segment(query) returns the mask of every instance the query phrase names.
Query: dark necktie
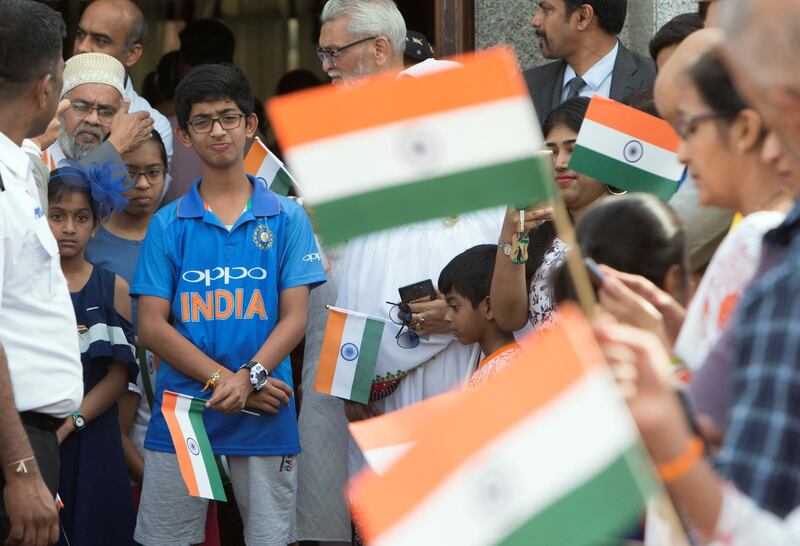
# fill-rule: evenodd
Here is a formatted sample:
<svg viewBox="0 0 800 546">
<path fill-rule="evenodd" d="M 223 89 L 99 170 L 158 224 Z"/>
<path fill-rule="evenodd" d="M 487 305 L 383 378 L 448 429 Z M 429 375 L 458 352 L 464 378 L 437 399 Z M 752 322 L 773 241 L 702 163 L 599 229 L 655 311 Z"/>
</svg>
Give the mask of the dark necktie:
<svg viewBox="0 0 800 546">
<path fill-rule="evenodd" d="M 569 100 L 578 96 L 581 90 L 586 86 L 586 82 L 580 77 L 576 76 L 569 81 L 567 85 L 568 92 L 567 93 L 566 100 Z"/>
</svg>

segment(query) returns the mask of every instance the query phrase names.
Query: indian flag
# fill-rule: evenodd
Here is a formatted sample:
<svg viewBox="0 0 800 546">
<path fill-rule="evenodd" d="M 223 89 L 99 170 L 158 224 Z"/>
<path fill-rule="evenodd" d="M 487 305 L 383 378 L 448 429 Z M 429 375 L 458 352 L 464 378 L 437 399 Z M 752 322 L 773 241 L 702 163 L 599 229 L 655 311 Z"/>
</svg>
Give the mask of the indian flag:
<svg viewBox="0 0 800 546">
<path fill-rule="evenodd" d="M 264 180 L 268 188 L 275 193 L 283 196 L 288 195 L 290 188 L 294 185 L 294 180 L 287 170 L 282 162 L 268 149 L 257 136 L 253 142 L 249 151 L 244 161 L 245 172 L 255 177 L 255 178 Z"/>
<path fill-rule="evenodd" d="M 366 404 L 369 400 L 371 388 L 385 327 L 383 320 L 363 314 L 330 307 L 316 378 L 315 391 Z"/>
<path fill-rule="evenodd" d="M 569 165 L 571 169 L 592 177 L 608 185 L 630 191 L 651 193 L 666 201 L 675 193 L 682 178 L 685 168 L 677 159 L 679 137 L 670 125 L 665 121 L 612 100 L 595 95 L 591 100 L 586 116 L 581 127 Z"/>
<path fill-rule="evenodd" d="M 348 428 L 370 467 L 378 474 L 382 474 L 414 445 L 420 437 L 425 426 L 443 409 L 449 407 L 458 397 L 461 391 L 452 391 L 426 399 L 420 402 L 374 418 L 350 423 Z"/>
<path fill-rule="evenodd" d="M 553 194 L 552 183 L 536 154 L 543 142 L 535 111 L 511 50 L 501 48 L 459 59 L 463 66 L 418 77 L 379 76 L 355 86 L 319 88 L 273 99 L 268 112 L 288 162 L 304 190 L 305 200 L 322 239 L 328 244 L 340 242 L 355 236 L 413 222 L 449 216 L 503 204 L 524 204 L 549 198 Z"/>
<path fill-rule="evenodd" d="M 356 520 L 370 544 L 385 546 L 414 544 L 503 545 L 594 545 L 623 535 L 641 517 L 646 499 L 658 484 L 626 407 L 586 321 L 576 308 L 564 308 L 557 326 L 526 349 L 519 359 L 486 385 L 461 393 L 458 400 L 435 416 L 414 445 L 380 477 L 367 472 L 354 478 L 349 491 Z"/>
<path fill-rule="evenodd" d="M 164 391 L 161 409 L 168 426 L 176 452 L 182 477 L 190 495 L 214 500 L 227 501 L 219 472 L 201 416 L 205 408 L 204 400 L 169 391 Z"/>
</svg>

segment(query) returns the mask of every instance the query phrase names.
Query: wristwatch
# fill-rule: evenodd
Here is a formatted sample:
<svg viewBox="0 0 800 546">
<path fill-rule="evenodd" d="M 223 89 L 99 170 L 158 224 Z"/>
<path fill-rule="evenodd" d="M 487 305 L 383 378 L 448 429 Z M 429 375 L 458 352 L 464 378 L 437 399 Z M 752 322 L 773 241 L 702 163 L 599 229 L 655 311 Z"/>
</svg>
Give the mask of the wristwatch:
<svg viewBox="0 0 800 546">
<path fill-rule="evenodd" d="M 76 430 L 80 432 L 85 428 L 86 422 L 84 416 L 77 411 L 75 411 L 72 415 L 73 422 Z"/>
<path fill-rule="evenodd" d="M 250 381 L 255 391 L 257 392 L 263 389 L 267 384 L 267 379 L 269 374 L 265 367 L 260 363 L 256 361 L 251 361 L 242 365 L 240 369 L 248 369 L 249 373 Z"/>
<path fill-rule="evenodd" d="M 512 252 L 513 248 L 512 244 L 504 242 L 502 239 L 498 239 L 498 246 L 505 256 L 510 256 Z"/>
</svg>

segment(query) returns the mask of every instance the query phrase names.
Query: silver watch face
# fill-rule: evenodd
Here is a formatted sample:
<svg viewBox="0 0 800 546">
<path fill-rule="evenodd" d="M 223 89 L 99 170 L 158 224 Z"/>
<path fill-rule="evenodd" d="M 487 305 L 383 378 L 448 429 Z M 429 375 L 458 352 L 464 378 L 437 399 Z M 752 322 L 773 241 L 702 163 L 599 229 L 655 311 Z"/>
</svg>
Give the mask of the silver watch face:
<svg viewBox="0 0 800 546">
<path fill-rule="evenodd" d="M 85 424 L 85 419 L 84 417 L 79 415 L 74 418 L 74 422 L 75 426 L 79 429 L 84 428 Z"/>
<path fill-rule="evenodd" d="M 250 370 L 250 381 L 253 386 L 256 390 L 259 390 L 266 386 L 267 380 L 269 374 L 263 366 L 259 364 L 255 364 Z"/>
<path fill-rule="evenodd" d="M 508 256 L 511 254 L 512 250 L 512 249 L 511 245 L 507 244 L 504 244 L 503 247 L 503 251 L 504 255 Z"/>
</svg>

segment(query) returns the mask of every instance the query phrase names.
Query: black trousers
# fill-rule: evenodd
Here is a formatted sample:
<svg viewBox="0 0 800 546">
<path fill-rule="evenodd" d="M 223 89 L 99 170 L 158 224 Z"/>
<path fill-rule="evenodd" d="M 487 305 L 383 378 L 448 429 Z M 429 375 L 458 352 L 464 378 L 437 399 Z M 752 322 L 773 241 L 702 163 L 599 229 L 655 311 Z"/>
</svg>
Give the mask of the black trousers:
<svg viewBox="0 0 800 546">
<path fill-rule="evenodd" d="M 51 492 L 54 500 L 59 482 L 59 446 L 55 432 L 61 420 L 35 414 L 21 414 L 23 425 L 33 450 L 40 473 L 46 485 Z M 10 523 L 8 519 L 4 499 L 2 493 L 5 487 L 4 473 L 0 472 L 0 544 L 4 544 L 10 530 Z"/>
</svg>

